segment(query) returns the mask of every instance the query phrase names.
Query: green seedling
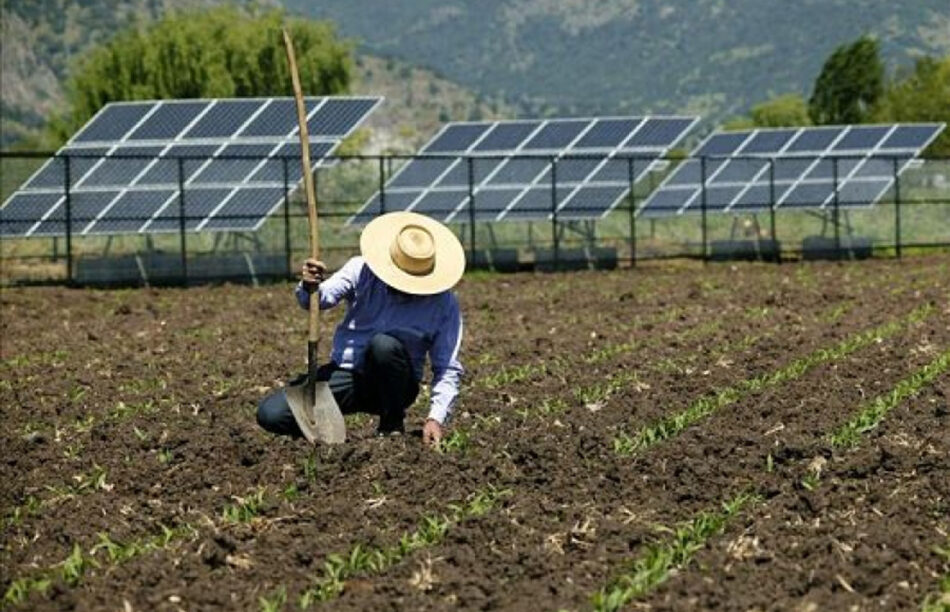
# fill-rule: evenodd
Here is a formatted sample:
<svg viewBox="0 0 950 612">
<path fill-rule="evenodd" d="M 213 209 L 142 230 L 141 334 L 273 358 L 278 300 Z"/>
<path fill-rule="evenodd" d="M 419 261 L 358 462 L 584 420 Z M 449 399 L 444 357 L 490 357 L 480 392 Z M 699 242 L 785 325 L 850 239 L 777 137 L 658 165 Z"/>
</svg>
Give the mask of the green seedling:
<svg viewBox="0 0 950 612">
<path fill-rule="evenodd" d="M 902 380 L 888 393 L 876 397 L 870 402 L 851 420 L 830 436 L 830 442 L 836 447 L 853 447 L 857 445 L 862 435 L 876 428 L 889 412 L 906 399 L 916 396 L 927 386 L 950 368 L 950 349 L 907 378 Z"/>
<path fill-rule="evenodd" d="M 600 612 L 619 610 L 631 601 L 648 593 L 666 580 L 674 569 L 682 569 L 690 563 L 694 555 L 705 546 L 708 539 L 723 532 L 728 522 L 745 507 L 759 501 L 758 497 L 747 493 L 743 493 L 726 502 L 719 511 L 701 513 L 691 521 L 679 525 L 673 529 L 666 529 L 671 535 L 666 541 L 648 546 L 646 552 L 630 563 L 626 571 L 592 597 L 594 609 Z"/>
<path fill-rule="evenodd" d="M 747 395 L 797 379 L 819 365 L 836 361 L 858 350 L 895 334 L 906 325 L 923 320 L 934 312 L 933 306 L 926 305 L 916 309 L 903 318 L 851 336 L 831 348 L 822 348 L 775 371 L 742 381 L 736 385 L 698 399 L 683 411 L 642 428 L 632 437 L 622 432 L 615 437 L 614 448 L 620 455 L 628 455 L 645 449 L 676 436 L 682 431 L 726 406 L 731 405 Z"/>
<path fill-rule="evenodd" d="M 442 439 L 437 447 L 440 452 L 449 453 L 461 453 L 467 450 L 470 445 L 470 434 L 462 429 L 457 428 L 452 430 L 449 434 Z"/>
<path fill-rule="evenodd" d="M 292 483 L 285 488 L 282 492 L 281 495 L 286 502 L 292 503 L 300 498 L 300 493 L 296 485 Z"/>
<path fill-rule="evenodd" d="M 287 600 L 286 588 L 284 586 L 280 586 L 270 597 L 260 596 L 259 601 L 261 612 L 278 612 L 285 607 Z"/>
<path fill-rule="evenodd" d="M 333 599 L 343 592 L 347 580 L 359 575 L 380 574 L 388 569 L 416 550 L 432 546 L 442 541 L 449 529 L 459 522 L 485 514 L 495 507 L 500 499 L 511 493 L 491 486 L 470 495 L 464 504 L 449 505 L 449 514 L 441 516 L 429 515 L 423 516 L 416 530 L 402 535 L 396 544 L 381 548 L 367 548 L 357 543 L 346 555 L 334 554 L 328 555 L 319 576 L 315 579 L 314 584 L 300 595 L 298 603 L 303 610 L 318 602 Z"/>
<path fill-rule="evenodd" d="M 225 522 L 233 524 L 241 524 L 250 522 L 255 518 L 264 510 L 265 504 L 266 488 L 261 488 L 246 497 L 234 497 L 238 503 L 226 506 L 222 512 L 222 517 Z"/>
</svg>

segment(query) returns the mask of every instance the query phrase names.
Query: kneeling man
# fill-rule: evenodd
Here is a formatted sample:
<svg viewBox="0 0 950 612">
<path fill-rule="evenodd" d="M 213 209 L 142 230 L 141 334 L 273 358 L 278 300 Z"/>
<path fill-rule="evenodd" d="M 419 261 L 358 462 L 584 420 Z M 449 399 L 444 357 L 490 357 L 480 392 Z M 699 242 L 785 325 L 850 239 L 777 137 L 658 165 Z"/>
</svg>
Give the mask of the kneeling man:
<svg viewBox="0 0 950 612">
<path fill-rule="evenodd" d="M 308 310 L 311 293 L 319 295 L 319 308 L 326 310 L 346 301 L 346 313 L 334 335 L 331 361 L 319 368 L 318 379 L 326 380 L 342 413 L 365 412 L 379 416 L 378 435 L 403 434 L 405 413 L 417 396 L 427 354 L 432 364 L 431 403 L 423 431 L 423 442 L 437 445 L 454 406 L 463 369 L 458 357 L 462 338 L 462 320 L 456 296 L 450 291 L 460 279 L 465 267 L 464 249 L 449 228 L 424 215 L 408 212 L 394 212 L 377 217 L 363 229 L 360 242 L 361 256 L 353 258 L 327 280 L 324 263 L 310 258 L 303 265 L 302 280 L 294 292 L 301 307 Z M 259 425 L 272 433 L 295 436 L 302 435 L 286 399 L 283 389 L 266 397 L 259 405 L 257 416 Z"/>
</svg>

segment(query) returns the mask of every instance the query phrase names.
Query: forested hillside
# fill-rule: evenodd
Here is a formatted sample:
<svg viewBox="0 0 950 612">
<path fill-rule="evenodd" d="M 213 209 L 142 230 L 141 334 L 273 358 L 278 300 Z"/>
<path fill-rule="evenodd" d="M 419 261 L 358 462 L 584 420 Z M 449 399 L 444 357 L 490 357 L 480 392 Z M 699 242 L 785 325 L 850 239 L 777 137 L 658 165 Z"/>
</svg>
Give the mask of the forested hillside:
<svg viewBox="0 0 950 612">
<path fill-rule="evenodd" d="M 454 80 L 482 92 L 503 94 L 529 108 L 554 107 L 569 114 L 687 111 L 720 118 L 742 112 L 752 103 L 787 91 L 807 94 L 826 57 L 836 46 L 868 33 L 880 39 L 885 60 L 890 64 L 909 64 L 917 54 L 943 55 L 950 51 L 950 4 L 943 0 L 602 0 L 587 2 L 580 0 L 422 0 L 395 2 L 388 0 L 284 0 L 287 7 L 302 14 L 334 19 L 344 35 L 357 37 L 365 49 L 434 68 Z"/>
</svg>

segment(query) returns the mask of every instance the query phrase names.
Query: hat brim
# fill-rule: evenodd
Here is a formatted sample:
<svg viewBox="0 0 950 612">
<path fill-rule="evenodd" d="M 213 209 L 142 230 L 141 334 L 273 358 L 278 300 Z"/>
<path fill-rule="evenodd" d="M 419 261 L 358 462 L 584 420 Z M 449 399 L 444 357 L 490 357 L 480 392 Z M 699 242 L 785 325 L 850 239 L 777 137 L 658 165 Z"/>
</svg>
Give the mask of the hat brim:
<svg viewBox="0 0 950 612">
<path fill-rule="evenodd" d="M 407 211 L 400 211 L 380 215 L 364 227 L 360 239 L 361 254 L 373 273 L 386 284 L 402 292 L 415 295 L 431 295 L 447 291 L 457 284 L 465 270 L 465 252 L 459 240 L 449 228 L 427 216 Z M 423 227 L 432 235 L 435 247 L 435 261 L 432 271 L 423 275 L 416 275 L 405 272 L 396 265 L 390 254 L 390 248 L 396 236 L 405 226 L 411 224 Z"/>
</svg>

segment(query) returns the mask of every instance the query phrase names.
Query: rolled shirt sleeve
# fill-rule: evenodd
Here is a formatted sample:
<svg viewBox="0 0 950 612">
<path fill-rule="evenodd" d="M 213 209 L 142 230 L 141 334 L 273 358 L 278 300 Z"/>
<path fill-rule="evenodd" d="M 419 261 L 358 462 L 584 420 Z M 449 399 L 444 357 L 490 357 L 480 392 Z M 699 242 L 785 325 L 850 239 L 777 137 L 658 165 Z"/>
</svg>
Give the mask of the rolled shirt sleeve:
<svg viewBox="0 0 950 612">
<path fill-rule="evenodd" d="M 352 298 L 355 292 L 360 273 L 364 264 L 361 258 L 353 257 L 343 267 L 319 285 L 320 310 L 324 310 L 334 307 L 342 300 Z M 301 282 L 296 287 L 295 294 L 300 307 L 309 311 L 310 295 Z"/>
<path fill-rule="evenodd" d="M 442 424 L 446 423 L 450 417 L 458 394 L 460 381 L 464 370 L 459 358 L 459 354 L 463 333 L 463 323 L 457 298 L 450 292 L 447 311 L 444 316 L 442 325 L 434 340 L 430 353 L 433 375 L 431 387 L 431 403 L 428 417 Z"/>
</svg>

